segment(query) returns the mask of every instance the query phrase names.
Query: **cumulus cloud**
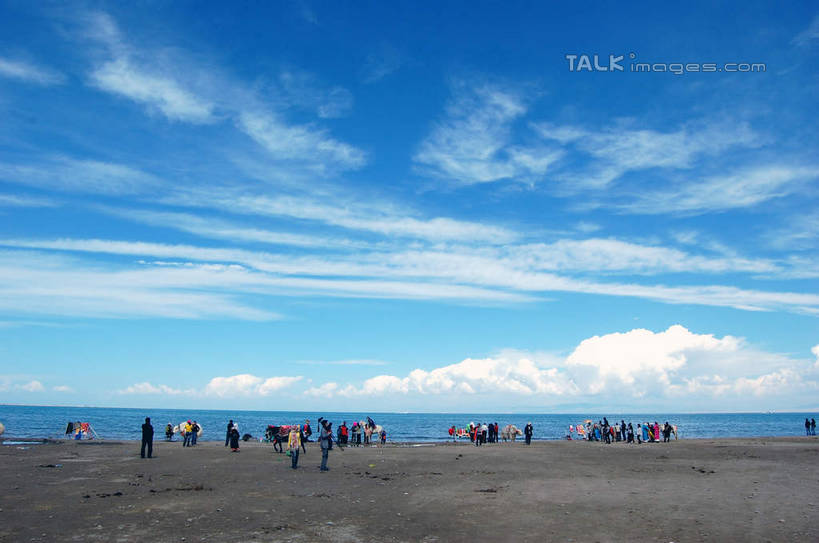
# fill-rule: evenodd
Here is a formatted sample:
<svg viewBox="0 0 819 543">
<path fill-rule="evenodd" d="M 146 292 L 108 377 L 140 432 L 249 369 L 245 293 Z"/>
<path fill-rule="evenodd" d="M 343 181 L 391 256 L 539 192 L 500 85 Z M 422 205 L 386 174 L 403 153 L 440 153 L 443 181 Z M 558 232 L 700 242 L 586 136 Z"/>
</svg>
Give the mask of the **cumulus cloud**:
<svg viewBox="0 0 819 543">
<path fill-rule="evenodd" d="M 581 341 L 566 358 L 515 351 L 504 351 L 495 356 L 477 359 L 468 358 L 458 363 L 429 370 L 416 369 L 403 376 L 383 374 L 364 380 L 361 384 L 330 382 L 309 389 L 305 394 L 323 397 L 377 397 L 472 396 L 538 397 L 543 401 L 606 402 L 642 401 L 672 398 L 676 401 L 699 399 L 706 401 L 734 401 L 751 397 L 783 397 L 789 394 L 818 389 L 819 384 L 811 375 L 810 363 L 783 355 L 759 350 L 738 337 L 694 333 L 679 324 L 659 332 L 637 329 L 591 337 Z M 819 359 L 819 344 L 812 350 Z"/>
<path fill-rule="evenodd" d="M 604 390 L 607 380 L 613 378 L 627 385 L 633 385 L 638 379 L 647 381 L 654 380 L 665 385 L 671 384 L 671 375 L 684 367 L 688 361 L 688 356 L 693 353 L 708 351 L 727 353 L 734 352 L 739 348 L 740 340 L 729 335 L 719 340 L 712 335 L 695 334 L 680 325 L 675 325 L 662 332 L 657 333 L 644 329 L 637 329 L 624 333 L 615 333 L 589 338 L 581 342 L 566 360 L 566 366 L 574 370 L 588 368 L 595 370 L 587 376 L 587 388 L 592 394 Z M 579 376 L 585 371 L 573 372 Z"/>
<path fill-rule="evenodd" d="M 249 374 L 239 374 L 234 376 L 224 377 L 216 377 L 210 380 L 204 389 L 204 394 L 217 397 L 238 396 L 266 396 L 272 393 L 286 388 L 301 380 L 302 376 L 288 377 L 276 377 L 264 378 Z"/>
<path fill-rule="evenodd" d="M 394 393 L 403 394 L 413 393 L 428 394 L 462 393 L 471 394 L 483 393 L 546 394 L 558 395 L 576 393 L 576 386 L 555 368 L 543 368 L 538 361 L 531 358 L 511 355 L 501 355 L 497 357 L 478 359 L 468 358 L 458 363 L 427 371 L 420 369 L 414 370 L 404 377 L 381 375 L 365 380 L 360 388 L 350 387 L 340 389 L 339 393 L 348 396 L 373 394 L 378 395 Z M 324 392 L 332 392 L 338 388 L 334 387 Z"/>
<path fill-rule="evenodd" d="M 74 392 L 74 389 L 69 386 L 65 385 L 63 385 L 53 386 L 52 390 L 56 392 L 70 393 Z"/>
<path fill-rule="evenodd" d="M 45 388 L 41 382 L 37 380 L 32 380 L 27 383 L 22 384 L 18 384 L 15 388 L 28 392 L 41 392 L 45 390 Z"/>
</svg>

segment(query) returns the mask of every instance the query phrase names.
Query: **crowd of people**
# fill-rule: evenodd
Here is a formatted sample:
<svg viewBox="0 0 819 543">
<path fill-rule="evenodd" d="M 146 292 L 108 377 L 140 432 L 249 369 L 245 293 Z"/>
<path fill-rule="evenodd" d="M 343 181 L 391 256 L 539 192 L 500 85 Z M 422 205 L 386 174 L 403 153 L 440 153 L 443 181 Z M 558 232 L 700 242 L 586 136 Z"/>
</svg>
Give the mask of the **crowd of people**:
<svg viewBox="0 0 819 543">
<path fill-rule="evenodd" d="M 635 443 L 640 444 L 644 442 L 669 442 L 672 435 L 677 439 L 677 429 L 667 421 L 661 426 L 656 420 L 653 424 L 649 422 L 637 423 L 636 429 L 632 422 L 627 423 L 623 420 L 611 424 L 606 417 L 596 423 L 589 420 L 575 426 L 570 426 L 566 439 L 571 439 L 574 432 L 578 438 L 590 441 L 599 441 L 608 444 L 615 442 Z"/>
</svg>

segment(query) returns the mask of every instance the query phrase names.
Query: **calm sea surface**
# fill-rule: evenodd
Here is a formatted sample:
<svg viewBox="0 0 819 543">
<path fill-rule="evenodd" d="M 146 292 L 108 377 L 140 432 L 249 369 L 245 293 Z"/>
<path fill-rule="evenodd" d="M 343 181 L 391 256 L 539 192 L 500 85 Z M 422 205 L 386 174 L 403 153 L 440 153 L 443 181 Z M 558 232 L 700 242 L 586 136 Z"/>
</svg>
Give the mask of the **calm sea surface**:
<svg viewBox="0 0 819 543">
<path fill-rule="evenodd" d="M 315 433 L 319 415 L 333 421 L 336 428 L 342 421 L 364 420 L 369 415 L 387 431 L 389 441 L 440 441 L 448 438 L 447 430 L 452 424 L 462 428 L 470 422 L 497 422 L 501 427 L 510 423 L 522 428 L 530 420 L 534 426 L 534 438 L 544 440 L 563 438 L 569 425 L 580 423 L 586 419 L 599 420 L 605 415 L 610 422 L 624 420 L 636 424 L 644 421 L 677 424 L 680 438 L 746 437 L 757 436 L 796 436 L 805 434 L 804 421 L 806 417 L 819 418 L 818 413 L 700 414 L 648 413 L 640 414 L 597 413 L 579 414 L 434 414 L 312 412 L 184 410 L 17 406 L 0 405 L 0 421 L 6 428 L 3 439 L 24 437 L 53 438 L 62 437 L 68 421 L 90 422 L 101 438 L 137 440 L 141 438 L 141 424 L 146 416 L 151 417 L 157 439 L 163 439 L 165 425 L 170 422 L 175 425 L 189 419 L 196 420 L 203 428 L 203 440 L 223 440 L 229 418 L 238 423 L 240 432 L 260 436 L 268 424 L 300 424 L 309 418 Z"/>
</svg>

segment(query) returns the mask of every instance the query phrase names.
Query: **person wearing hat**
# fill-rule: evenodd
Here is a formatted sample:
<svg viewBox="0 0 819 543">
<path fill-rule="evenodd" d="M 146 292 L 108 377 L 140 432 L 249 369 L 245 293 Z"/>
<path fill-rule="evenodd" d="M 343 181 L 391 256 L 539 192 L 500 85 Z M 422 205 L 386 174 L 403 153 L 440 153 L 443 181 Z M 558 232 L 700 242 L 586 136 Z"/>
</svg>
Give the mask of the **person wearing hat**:
<svg viewBox="0 0 819 543">
<path fill-rule="evenodd" d="M 146 448 L 147 446 L 147 458 L 151 459 L 152 455 L 152 443 L 154 431 L 150 418 L 146 416 L 145 422 L 142 426 L 141 458 L 145 458 Z"/>
<path fill-rule="evenodd" d="M 531 442 L 533 433 L 533 426 L 531 422 L 528 422 L 524 429 L 525 443 L 530 446 Z"/>
</svg>

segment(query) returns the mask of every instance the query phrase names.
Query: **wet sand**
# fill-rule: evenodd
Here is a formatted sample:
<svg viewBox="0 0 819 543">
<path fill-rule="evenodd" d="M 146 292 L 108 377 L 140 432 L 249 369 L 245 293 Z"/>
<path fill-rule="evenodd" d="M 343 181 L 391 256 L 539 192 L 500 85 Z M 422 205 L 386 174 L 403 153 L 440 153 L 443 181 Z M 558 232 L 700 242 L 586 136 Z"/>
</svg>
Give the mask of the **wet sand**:
<svg viewBox="0 0 819 543">
<path fill-rule="evenodd" d="M 139 442 L 60 442 L 29 446 L 0 446 L 0 542 L 57 541 L 214 541 L 497 541 L 819 541 L 819 440 L 808 438 L 759 438 L 715 440 L 683 440 L 666 444 L 610 445 L 582 442 L 546 442 L 487 445 L 479 448 L 465 443 L 415 447 L 390 445 L 384 447 L 333 449 L 327 474 L 319 472 L 320 452 L 311 442 L 298 470 L 291 470 L 289 458 L 274 452 L 270 444 L 243 442 L 240 453 L 232 453 L 220 443 L 202 442 L 194 448 L 182 448 L 180 443 L 155 442 L 154 459 L 139 459 Z"/>
</svg>

